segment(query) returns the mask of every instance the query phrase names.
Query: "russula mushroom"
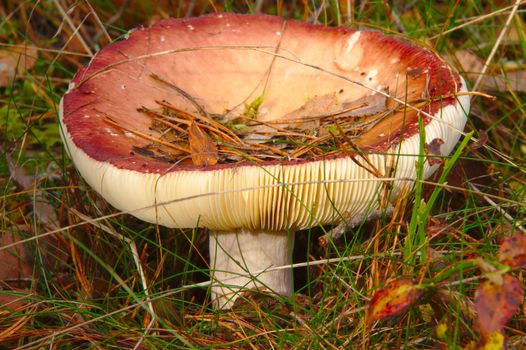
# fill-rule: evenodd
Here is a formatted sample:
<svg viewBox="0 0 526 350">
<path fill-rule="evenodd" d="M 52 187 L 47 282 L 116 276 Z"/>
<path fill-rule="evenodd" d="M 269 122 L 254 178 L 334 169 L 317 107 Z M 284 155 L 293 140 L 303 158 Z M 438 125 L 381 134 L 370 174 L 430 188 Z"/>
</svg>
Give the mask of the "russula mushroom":
<svg viewBox="0 0 526 350">
<path fill-rule="evenodd" d="M 126 39 L 107 46 L 96 55 L 87 67 L 79 70 L 61 102 L 60 117 L 64 142 L 76 166 L 89 185 L 115 207 L 148 222 L 175 228 L 203 227 L 210 230 L 210 266 L 213 280 L 212 297 L 217 308 L 230 307 L 238 292 L 246 288 L 262 288 L 286 295 L 292 292 L 291 268 L 265 270 L 273 267 L 290 265 L 295 232 L 318 225 L 333 224 L 379 206 L 385 184 L 382 178 L 391 178 L 391 200 L 407 186 L 407 179 L 416 179 L 416 165 L 420 148 L 419 117 L 424 127 L 426 144 L 435 141 L 434 153 L 449 154 L 458 140 L 465 124 L 470 102 L 464 80 L 435 53 L 374 31 L 360 31 L 339 27 L 332 28 L 262 15 L 215 14 L 197 18 L 164 20 L 148 28 L 135 29 Z M 154 120 L 163 115 L 164 121 L 177 124 L 171 138 L 166 138 Z M 272 131 L 284 138 L 291 129 L 294 136 L 305 134 L 308 139 L 278 147 L 280 140 Z M 253 125 L 248 137 L 234 131 L 234 124 L 243 118 Z M 425 161 L 424 176 L 428 177 L 439 165 Z M 321 140 L 324 147 L 312 146 Z M 344 122 L 352 126 L 342 131 Z M 254 140 L 253 133 L 263 139 Z"/>
</svg>

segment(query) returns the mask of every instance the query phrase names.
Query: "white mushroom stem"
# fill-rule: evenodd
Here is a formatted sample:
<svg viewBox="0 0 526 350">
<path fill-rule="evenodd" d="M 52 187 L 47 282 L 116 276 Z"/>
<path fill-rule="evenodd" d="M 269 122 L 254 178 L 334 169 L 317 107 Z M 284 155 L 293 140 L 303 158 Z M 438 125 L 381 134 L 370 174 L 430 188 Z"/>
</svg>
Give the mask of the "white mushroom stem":
<svg viewBox="0 0 526 350">
<path fill-rule="evenodd" d="M 248 289 L 265 289 L 279 294 L 288 296 L 292 294 L 292 273 L 291 268 L 280 269 L 275 271 L 265 271 L 271 267 L 292 265 L 292 251 L 294 240 L 294 233 L 285 231 L 271 232 L 239 229 L 231 231 L 211 231 L 210 236 L 210 266 L 212 277 L 212 298 L 214 307 L 221 309 L 227 309 L 231 307 L 241 292 Z"/>
</svg>

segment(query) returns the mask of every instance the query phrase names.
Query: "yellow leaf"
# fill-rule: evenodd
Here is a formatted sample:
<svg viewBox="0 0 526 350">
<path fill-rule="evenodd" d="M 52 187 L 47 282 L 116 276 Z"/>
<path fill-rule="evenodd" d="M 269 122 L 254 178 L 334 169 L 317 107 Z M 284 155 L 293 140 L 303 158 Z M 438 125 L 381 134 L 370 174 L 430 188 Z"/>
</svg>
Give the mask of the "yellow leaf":
<svg viewBox="0 0 526 350">
<path fill-rule="evenodd" d="M 483 348 L 485 350 L 501 350 L 505 349 L 505 339 L 504 335 L 497 331 L 497 332 L 492 333 L 488 338 Z"/>
</svg>

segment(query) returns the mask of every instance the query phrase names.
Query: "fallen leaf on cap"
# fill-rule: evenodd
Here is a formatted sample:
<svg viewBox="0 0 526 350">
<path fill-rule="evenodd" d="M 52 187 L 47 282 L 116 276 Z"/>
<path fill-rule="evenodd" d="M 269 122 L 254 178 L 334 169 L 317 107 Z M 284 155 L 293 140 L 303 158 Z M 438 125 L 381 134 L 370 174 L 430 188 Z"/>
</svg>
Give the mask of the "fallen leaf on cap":
<svg viewBox="0 0 526 350">
<path fill-rule="evenodd" d="M 307 130 L 319 127 L 321 118 L 332 116 L 336 118 L 361 117 L 374 115 L 387 110 L 386 104 L 387 98 L 382 94 L 378 94 L 367 96 L 351 101 L 341 101 L 335 93 L 318 96 L 315 96 L 310 99 L 301 107 L 285 115 L 282 119 L 288 123 L 280 123 L 279 125 L 285 128 L 289 127 L 298 129 Z"/>
<path fill-rule="evenodd" d="M 192 162 L 196 165 L 200 166 L 205 165 L 213 165 L 217 163 L 219 159 L 217 145 L 213 139 L 209 135 L 203 131 L 195 121 L 192 121 L 189 127 L 188 132 L 188 137 L 191 154 Z"/>
<path fill-rule="evenodd" d="M 9 47 L 0 49 L 0 87 L 4 87 L 11 84 L 14 78 L 23 78 L 25 72 L 33 67 L 36 62 L 38 53 L 36 48 L 32 46 L 25 47 Z"/>
<path fill-rule="evenodd" d="M 483 337 L 487 342 L 490 339 L 491 335 L 497 332 L 501 333 L 504 327 L 517 312 L 522 301 L 523 293 L 519 280 L 513 276 L 504 274 L 501 285 L 488 280 L 484 281 L 477 287 L 474 304 L 477 315 L 477 322 Z"/>
<path fill-rule="evenodd" d="M 390 283 L 375 293 L 369 305 L 367 316 L 367 322 L 369 323 L 399 314 L 407 310 L 419 299 L 422 294 L 422 290 L 408 279 L 401 279 Z"/>
<path fill-rule="evenodd" d="M 506 238 L 500 246 L 499 251 L 499 261 L 504 264 L 508 265 L 512 267 L 526 268 L 526 236 L 517 234 L 510 238 Z"/>
<path fill-rule="evenodd" d="M 335 93 L 319 96 L 315 96 L 310 99 L 301 107 L 285 115 L 282 119 L 289 123 L 280 123 L 280 127 L 287 128 L 287 127 L 305 130 L 313 129 L 319 127 L 320 121 L 320 117 L 336 113 L 341 107 L 337 97 Z"/>
</svg>

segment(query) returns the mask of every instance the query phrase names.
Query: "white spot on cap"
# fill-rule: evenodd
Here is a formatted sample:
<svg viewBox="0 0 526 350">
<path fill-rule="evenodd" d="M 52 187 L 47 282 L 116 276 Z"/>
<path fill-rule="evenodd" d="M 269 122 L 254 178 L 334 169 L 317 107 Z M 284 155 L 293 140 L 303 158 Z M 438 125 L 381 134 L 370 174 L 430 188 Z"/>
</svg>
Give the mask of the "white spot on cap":
<svg viewBox="0 0 526 350">
<path fill-rule="evenodd" d="M 395 64 L 399 62 L 401 60 L 398 58 L 395 58 L 391 59 L 390 63 L 393 64 Z"/>
<path fill-rule="evenodd" d="M 223 16 L 224 15 L 220 14 L 216 17 L 221 18 L 223 18 Z"/>
<path fill-rule="evenodd" d="M 126 89 L 126 86 L 124 84 L 122 84 L 120 85 L 121 89 L 124 89 L 122 90 Z"/>
<path fill-rule="evenodd" d="M 188 25 L 187 26 L 188 29 L 193 31 L 195 28 L 191 25 L 190 24 Z"/>
<path fill-rule="evenodd" d="M 358 40 L 359 40 L 361 33 L 358 31 L 354 33 L 347 39 L 347 45 L 345 50 L 345 54 L 347 54 L 352 50 Z"/>
<path fill-rule="evenodd" d="M 88 115 L 84 115 L 83 117 L 84 119 L 88 119 L 91 117 Z"/>
<path fill-rule="evenodd" d="M 137 136 L 130 132 L 125 132 L 125 136 L 127 136 L 129 138 L 136 139 L 137 137 Z"/>
<path fill-rule="evenodd" d="M 277 31 L 276 34 L 277 36 L 281 36 L 282 33 L 279 31 Z"/>
<path fill-rule="evenodd" d="M 230 23 L 226 23 L 226 27 L 230 27 L 231 26 Z"/>
<path fill-rule="evenodd" d="M 163 42 L 165 41 L 165 36 L 161 35 L 160 37 L 160 41 Z"/>
<path fill-rule="evenodd" d="M 114 132 L 109 128 L 105 128 L 105 131 L 110 135 L 114 137 L 119 135 L 118 134 Z"/>
<path fill-rule="evenodd" d="M 378 70 L 374 69 L 369 71 L 367 77 L 366 75 L 366 80 L 370 81 L 373 80 L 374 77 L 378 74 Z"/>
<path fill-rule="evenodd" d="M 383 133 L 381 133 L 377 136 L 383 137 L 386 135 Z"/>
</svg>

